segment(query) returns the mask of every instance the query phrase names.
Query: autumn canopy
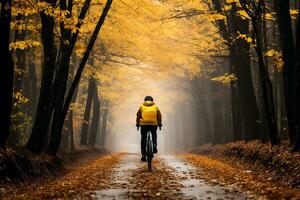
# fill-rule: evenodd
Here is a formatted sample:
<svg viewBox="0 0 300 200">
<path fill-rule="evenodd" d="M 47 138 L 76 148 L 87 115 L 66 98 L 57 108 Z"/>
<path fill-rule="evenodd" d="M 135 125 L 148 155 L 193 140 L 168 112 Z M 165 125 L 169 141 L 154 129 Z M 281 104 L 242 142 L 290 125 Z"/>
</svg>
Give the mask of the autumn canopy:
<svg viewBox="0 0 300 200">
<path fill-rule="evenodd" d="M 166 150 L 182 150 L 206 143 L 217 144 L 240 140 L 248 141 L 258 139 L 276 145 L 280 143 L 280 138 L 289 139 L 294 151 L 299 151 L 299 117 L 295 113 L 299 108 L 298 98 L 297 58 L 298 46 L 293 45 L 300 41 L 293 33 L 299 28 L 296 5 L 288 5 L 276 0 L 267 3 L 262 0 L 213 0 L 209 1 L 191 0 L 47 0 L 40 1 L 5 0 L 1 5 L 1 31 L 1 43 L 1 65 L 6 66 L 1 73 L 1 96 L 3 103 L 0 109 L 2 130 L 1 145 L 21 146 L 35 153 L 46 152 L 55 156 L 59 150 L 73 150 L 76 145 L 98 144 L 113 149 L 127 149 L 126 145 L 136 144 L 134 121 L 136 110 L 146 95 L 152 95 L 163 110 L 166 136 L 162 141 Z M 119 147 L 125 132 L 131 135 L 125 146 Z M 283 32 L 288 31 L 288 38 Z"/>
</svg>

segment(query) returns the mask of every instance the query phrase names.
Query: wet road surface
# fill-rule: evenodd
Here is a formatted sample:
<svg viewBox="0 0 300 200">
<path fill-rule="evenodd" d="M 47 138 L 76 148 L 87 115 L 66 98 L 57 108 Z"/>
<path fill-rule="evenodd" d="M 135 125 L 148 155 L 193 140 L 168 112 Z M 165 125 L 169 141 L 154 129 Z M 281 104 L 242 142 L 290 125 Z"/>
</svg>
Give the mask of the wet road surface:
<svg viewBox="0 0 300 200">
<path fill-rule="evenodd" d="M 139 156 L 135 154 L 127 154 L 122 159 L 118 167 L 114 169 L 112 177 L 110 187 L 104 190 L 95 191 L 91 194 L 92 199 L 153 199 L 241 199 L 239 200 L 248 199 L 254 199 L 254 197 L 248 194 L 242 193 L 231 187 L 219 185 L 217 180 L 206 181 L 197 176 L 196 175 L 195 171 L 200 169 L 196 168 L 186 161 L 179 157 L 169 155 L 167 156 L 157 156 L 154 160 L 152 173 L 147 171 L 147 163 L 141 162 Z"/>
</svg>

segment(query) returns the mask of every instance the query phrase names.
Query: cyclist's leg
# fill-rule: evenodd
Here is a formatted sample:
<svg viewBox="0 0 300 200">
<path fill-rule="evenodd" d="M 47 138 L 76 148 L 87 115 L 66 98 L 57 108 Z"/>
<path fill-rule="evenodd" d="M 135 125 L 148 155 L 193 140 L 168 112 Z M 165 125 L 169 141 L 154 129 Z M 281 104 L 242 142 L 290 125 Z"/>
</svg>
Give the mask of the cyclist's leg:
<svg viewBox="0 0 300 200">
<path fill-rule="evenodd" d="M 151 129 L 153 143 L 154 149 L 154 153 L 157 153 L 157 126 L 151 126 L 151 127 L 150 131 Z"/>
<path fill-rule="evenodd" d="M 146 154 L 146 146 L 147 136 L 147 132 L 148 130 L 146 126 L 141 126 L 141 153 L 144 157 Z"/>
</svg>

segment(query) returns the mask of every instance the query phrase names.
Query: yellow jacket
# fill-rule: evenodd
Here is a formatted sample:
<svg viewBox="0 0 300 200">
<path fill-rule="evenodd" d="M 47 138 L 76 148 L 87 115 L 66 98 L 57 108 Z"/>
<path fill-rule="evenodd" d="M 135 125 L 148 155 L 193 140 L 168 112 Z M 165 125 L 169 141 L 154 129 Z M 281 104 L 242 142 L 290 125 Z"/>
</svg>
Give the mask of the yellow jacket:
<svg viewBox="0 0 300 200">
<path fill-rule="evenodd" d="M 162 124 L 162 118 L 161 113 L 159 109 L 155 104 L 154 102 L 150 101 L 145 101 L 140 107 L 137 113 L 137 116 L 136 123 L 138 126 L 147 125 L 152 125 L 161 126 Z"/>
</svg>

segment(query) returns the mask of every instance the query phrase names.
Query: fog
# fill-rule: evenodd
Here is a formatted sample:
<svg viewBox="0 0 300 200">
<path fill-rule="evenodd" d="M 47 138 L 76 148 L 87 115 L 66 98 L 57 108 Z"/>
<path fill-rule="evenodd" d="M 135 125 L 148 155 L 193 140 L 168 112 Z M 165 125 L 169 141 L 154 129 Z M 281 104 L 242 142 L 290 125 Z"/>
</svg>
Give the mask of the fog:
<svg viewBox="0 0 300 200">
<path fill-rule="evenodd" d="M 161 78 L 159 74 L 156 76 L 138 73 L 131 78 L 138 80 L 125 95 L 120 97 L 118 101 L 112 105 L 111 122 L 105 141 L 105 147 L 111 151 L 126 152 L 136 153 L 140 151 L 140 131 L 137 131 L 136 124 L 136 114 L 140 106 L 143 102 L 145 96 L 149 95 L 153 97 L 155 103 L 159 108 L 162 114 L 163 122 L 163 126 L 161 131 L 158 130 L 158 147 L 160 152 L 164 153 L 185 150 L 194 146 L 195 137 L 194 124 L 192 120 L 192 108 L 193 106 L 190 101 L 190 97 L 189 93 L 185 92 L 180 81 L 178 82 L 171 81 L 167 78 Z M 182 113 L 178 113 L 179 109 Z M 180 108 L 184 106 L 184 109 Z"/>
</svg>

